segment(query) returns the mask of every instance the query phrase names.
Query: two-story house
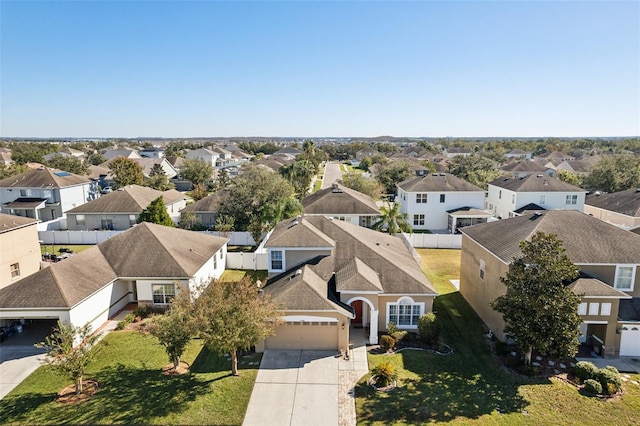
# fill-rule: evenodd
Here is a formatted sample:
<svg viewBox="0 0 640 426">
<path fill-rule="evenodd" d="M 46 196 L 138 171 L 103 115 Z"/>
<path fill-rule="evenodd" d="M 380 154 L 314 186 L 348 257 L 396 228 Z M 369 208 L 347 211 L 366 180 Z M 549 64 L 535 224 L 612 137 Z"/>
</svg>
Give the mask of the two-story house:
<svg viewBox="0 0 640 426">
<path fill-rule="evenodd" d="M 213 151 L 206 148 L 201 148 L 193 150 L 188 150 L 185 154 L 185 158 L 191 160 L 199 160 L 204 162 L 210 165 L 215 168 L 217 162 L 219 158 L 219 154 Z"/>
<path fill-rule="evenodd" d="M 0 213 L 0 289 L 10 284 L 36 272 L 40 269 L 41 259 L 41 255 L 37 227 L 38 220 L 36 219 L 22 217 Z"/>
<path fill-rule="evenodd" d="M 84 204 L 98 197 L 99 193 L 98 183 L 87 177 L 44 167 L 40 167 L 21 174 L 0 180 L 0 205 L 4 213 L 38 219 L 44 222 L 63 217 L 68 210 Z"/>
<path fill-rule="evenodd" d="M 506 276 L 510 263 L 521 254 L 519 241 L 528 240 L 536 233 L 555 234 L 562 242 L 568 256 L 581 272 L 581 276 L 574 282 L 569 284 L 574 293 L 582 298 L 577 310 L 583 320 L 580 341 L 594 346 L 595 350 L 605 357 L 628 356 L 640 356 L 640 235 L 626 231 L 574 210 L 557 210 L 522 216 L 474 226 L 463 229 L 460 287 L 461 293 L 488 327 L 499 339 L 504 340 L 508 337 L 504 332 L 505 323 L 501 315 L 490 307 L 489 302 L 506 292 L 506 287 L 500 282 L 500 278 Z"/>
<path fill-rule="evenodd" d="M 584 212 L 597 218 L 604 221 L 626 229 L 631 229 L 640 226 L 640 189 L 631 189 L 612 193 L 594 193 L 587 196 L 585 201 Z"/>
<path fill-rule="evenodd" d="M 333 218 L 366 227 L 370 227 L 380 215 L 380 211 L 375 201 L 369 196 L 334 182 L 332 186 L 318 191 L 305 197 L 301 202 L 306 216 L 311 216 L 319 215 Z"/>
<path fill-rule="evenodd" d="M 574 210 L 583 211 L 585 198 L 587 191 L 553 177 L 541 174 L 519 178 L 499 177 L 488 184 L 488 191 L 486 201 L 486 209 L 492 212 L 495 217 L 502 219 L 518 215 L 518 210 L 526 207 L 526 210 Z"/>
<path fill-rule="evenodd" d="M 427 230 L 438 233 L 454 233 L 461 227 L 484 222 L 491 216 L 490 212 L 483 211 L 485 199 L 485 190 L 451 174 L 445 173 L 432 173 L 406 180 L 397 184 L 397 194 L 394 202 L 401 203 L 400 212 L 408 214 L 408 219 L 414 230 Z"/>
</svg>

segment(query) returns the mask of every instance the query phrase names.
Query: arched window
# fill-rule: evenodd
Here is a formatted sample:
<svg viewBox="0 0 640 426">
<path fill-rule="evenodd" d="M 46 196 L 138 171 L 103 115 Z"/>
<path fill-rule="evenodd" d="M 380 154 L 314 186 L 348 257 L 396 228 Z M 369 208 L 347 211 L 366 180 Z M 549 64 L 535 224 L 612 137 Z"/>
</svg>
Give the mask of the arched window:
<svg viewBox="0 0 640 426">
<path fill-rule="evenodd" d="M 403 296 L 394 303 L 387 303 L 387 325 L 390 322 L 394 322 L 398 328 L 417 328 L 419 317 L 424 314 L 425 305 L 424 302 L 415 302 L 410 296 Z"/>
</svg>

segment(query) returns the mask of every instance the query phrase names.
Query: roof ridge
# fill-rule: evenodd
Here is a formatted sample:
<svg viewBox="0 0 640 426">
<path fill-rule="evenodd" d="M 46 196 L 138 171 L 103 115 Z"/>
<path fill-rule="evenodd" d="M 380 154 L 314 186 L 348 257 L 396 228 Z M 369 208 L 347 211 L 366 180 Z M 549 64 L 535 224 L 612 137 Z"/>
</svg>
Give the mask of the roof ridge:
<svg viewBox="0 0 640 426">
<path fill-rule="evenodd" d="M 51 276 L 59 293 L 64 301 L 66 306 L 70 307 L 70 302 L 67 296 L 63 290 L 59 280 L 57 274 L 55 273 L 56 271 L 55 267 L 57 267 L 57 264 L 53 264 L 55 265 L 51 265 L 47 268 L 45 269 L 49 270 Z"/>
<path fill-rule="evenodd" d="M 156 227 L 161 227 L 164 225 L 159 225 L 153 224 L 154 226 L 150 226 L 152 224 L 148 222 L 142 222 L 136 226 L 144 225 L 144 229 L 146 229 L 160 245 L 164 251 L 168 258 L 170 258 L 173 263 L 181 270 L 185 277 L 191 275 L 186 271 L 185 271 L 181 264 L 176 261 L 167 248 L 163 242 L 159 239 L 154 230 L 154 229 L 161 229 Z M 189 230 L 185 232 L 190 232 Z M 175 228 L 178 229 L 180 228 Z"/>
</svg>

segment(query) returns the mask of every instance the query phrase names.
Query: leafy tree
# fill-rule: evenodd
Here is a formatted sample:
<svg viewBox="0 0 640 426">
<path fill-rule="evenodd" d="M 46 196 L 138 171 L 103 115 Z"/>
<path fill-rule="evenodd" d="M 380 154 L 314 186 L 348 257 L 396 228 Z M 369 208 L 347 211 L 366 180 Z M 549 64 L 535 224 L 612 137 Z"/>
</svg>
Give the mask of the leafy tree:
<svg viewBox="0 0 640 426">
<path fill-rule="evenodd" d="M 43 156 L 52 153 L 59 152 L 60 147 L 58 144 L 50 143 L 24 143 L 13 143 L 11 147 L 13 161 L 14 161 L 20 164 L 25 164 L 30 162 L 43 163 Z"/>
<path fill-rule="evenodd" d="M 209 193 L 206 185 L 205 185 L 201 183 L 195 185 L 193 189 L 188 193 L 194 201 L 198 201 L 203 198 L 204 198 L 209 195 Z"/>
<path fill-rule="evenodd" d="M 108 167 L 114 174 L 114 182 L 119 187 L 123 187 L 129 185 L 142 185 L 144 181 L 143 169 L 138 163 L 125 157 L 117 157 L 110 162 Z"/>
<path fill-rule="evenodd" d="M 400 232 L 412 232 L 412 228 L 408 221 L 408 217 L 407 213 L 400 213 L 400 203 L 396 202 L 391 205 L 387 201 L 386 206 L 380 207 L 381 214 L 380 219 L 372 225 L 372 229 L 381 230 L 386 229 L 389 234 L 396 234 Z"/>
<path fill-rule="evenodd" d="M 37 343 L 33 346 L 46 350 L 46 362 L 58 370 L 65 374 L 74 381 L 76 394 L 81 394 L 83 387 L 83 377 L 88 365 L 99 351 L 92 349 L 99 340 L 99 334 L 92 335 L 91 330 L 91 325 L 88 323 L 81 327 L 76 327 L 69 323 L 58 321 L 57 326 L 53 329 L 52 334 L 46 337 L 44 342 Z"/>
<path fill-rule="evenodd" d="M 101 153 L 96 151 L 88 156 L 87 161 L 89 164 L 94 165 L 98 165 L 103 163 L 107 161 L 106 157 L 102 154 Z"/>
<path fill-rule="evenodd" d="M 229 174 L 227 170 L 226 169 L 222 169 L 218 172 L 218 176 L 215 182 L 215 189 L 216 191 L 221 190 L 229 186 L 230 182 Z"/>
<path fill-rule="evenodd" d="M 200 220 L 195 212 L 184 210 L 180 211 L 180 217 L 179 228 L 190 230 L 199 230 L 203 228 Z"/>
<path fill-rule="evenodd" d="M 214 170 L 212 165 L 204 161 L 196 159 L 186 159 L 183 166 L 180 169 L 180 176 L 184 179 L 191 181 L 194 185 L 201 184 L 207 185 L 211 181 Z"/>
<path fill-rule="evenodd" d="M 570 172 L 566 170 L 559 170 L 558 172 L 557 170 L 557 175 L 558 179 L 559 179 L 570 184 L 580 187 L 582 186 L 582 180 L 580 176 L 574 173 Z"/>
<path fill-rule="evenodd" d="M 396 184 L 414 176 L 414 173 L 410 164 L 405 161 L 396 161 L 383 166 L 376 178 L 378 181 L 384 188 L 387 194 L 396 194 Z"/>
<path fill-rule="evenodd" d="M 342 176 L 342 184 L 346 187 L 368 195 L 375 200 L 379 199 L 381 197 L 383 188 L 379 182 L 373 179 L 365 177 L 360 173 L 349 172 Z"/>
<path fill-rule="evenodd" d="M 469 156 L 457 156 L 452 159 L 449 164 L 449 169 L 450 173 L 479 187 L 486 189 L 489 182 L 501 176 L 500 172 L 494 168 L 493 163 L 489 159 L 475 155 Z"/>
<path fill-rule="evenodd" d="M 575 355 L 578 347 L 579 327 L 582 321 L 578 313 L 579 298 L 566 285 L 578 276 L 578 268 L 571 262 L 561 242 L 555 235 L 538 232 L 528 241 L 521 241 L 520 248 L 522 255 L 511 262 L 507 275 L 500 280 L 507 288 L 507 292 L 490 303 L 491 307 L 502 314 L 506 323 L 505 332 L 515 339 L 517 344 L 525 354 L 525 362 L 529 366 L 533 348 L 560 357 Z"/>
<path fill-rule="evenodd" d="M 8 177 L 15 176 L 19 174 L 27 172 L 29 170 L 27 166 L 23 164 L 15 163 L 15 162 L 8 165 L 4 163 L 0 163 L 0 180 Z"/>
<path fill-rule="evenodd" d="M 584 183 L 586 188 L 593 191 L 597 190 L 607 192 L 616 192 L 640 187 L 640 158 L 629 155 L 615 155 L 604 157 L 594 165 L 589 175 L 585 178 Z"/>
<path fill-rule="evenodd" d="M 157 163 L 153 165 L 150 171 L 149 176 L 154 177 L 152 176 L 161 175 L 166 175 L 166 174 L 161 164 L 157 164 Z"/>
<path fill-rule="evenodd" d="M 224 215 L 219 215 L 216 219 L 215 229 L 223 235 L 221 236 L 227 237 L 230 233 L 234 231 L 235 227 L 235 221 L 233 217 Z"/>
<path fill-rule="evenodd" d="M 170 227 L 175 227 L 175 225 L 168 213 L 162 195 L 149 204 L 147 208 L 142 211 L 138 219 L 138 223 L 147 222 L 158 224 Z"/>
<path fill-rule="evenodd" d="M 271 301 L 267 295 L 260 294 L 257 285 L 250 279 L 246 277 L 237 282 L 223 282 L 214 280 L 205 288 L 195 302 L 195 309 L 199 333 L 208 349 L 221 354 L 230 352 L 232 360 L 231 370 L 234 376 L 238 376 L 238 366 L 237 351 L 249 348 L 268 336 L 273 335 L 276 327 L 280 323 L 278 307 Z"/>
<path fill-rule="evenodd" d="M 150 178 L 145 179 L 144 186 L 146 186 L 160 191 L 164 191 L 175 188 L 175 184 L 169 181 L 168 177 L 164 174 L 158 174 L 148 177 Z"/>
<path fill-rule="evenodd" d="M 359 168 L 367 172 L 373 163 L 370 157 L 364 157 L 359 163 Z"/>
<path fill-rule="evenodd" d="M 68 157 L 61 155 L 55 155 L 51 160 L 47 161 L 48 166 L 56 169 L 61 170 L 80 175 L 85 175 L 89 173 L 88 166 L 83 161 L 78 158 L 74 157 Z"/>
<path fill-rule="evenodd" d="M 296 161 L 290 165 L 281 167 L 279 171 L 282 176 L 288 180 L 293 185 L 297 199 L 302 199 L 309 191 L 312 179 L 316 172 L 313 164 L 307 160 L 302 160 L 300 161 Z"/>
</svg>

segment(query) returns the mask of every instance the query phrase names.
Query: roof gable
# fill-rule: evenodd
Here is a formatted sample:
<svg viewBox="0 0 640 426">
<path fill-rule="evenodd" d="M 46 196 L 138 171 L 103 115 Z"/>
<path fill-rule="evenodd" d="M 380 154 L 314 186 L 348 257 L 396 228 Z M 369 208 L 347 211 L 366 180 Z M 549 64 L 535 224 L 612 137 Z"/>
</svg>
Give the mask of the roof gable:
<svg viewBox="0 0 640 426">
<path fill-rule="evenodd" d="M 0 187 L 11 188 L 61 188 L 91 183 L 91 181 L 88 177 L 78 175 L 64 171 L 57 170 L 44 167 L 40 167 L 17 175 L 0 180 Z"/>
<path fill-rule="evenodd" d="M 480 192 L 484 193 L 485 191 L 481 188 L 451 174 L 447 173 L 431 173 L 424 176 L 412 178 L 399 183 L 396 185 L 406 192 L 452 192 L 457 191 Z"/>
<path fill-rule="evenodd" d="M 305 213 L 310 214 L 343 215 L 379 215 L 380 212 L 374 200 L 367 195 L 338 184 L 334 184 L 330 187 L 316 192 L 304 198 L 302 203 Z"/>
<path fill-rule="evenodd" d="M 565 182 L 557 178 L 551 177 L 544 175 L 531 175 L 527 177 L 517 178 L 501 177 L 489 182 L 489 185 L 517 192 L 579 192 L 586 193 L 587 191 L 583 189 Z"/>
<path fill-rule="evenodd" d="M 268 248 L 303 247 L 330 248 L 335 248 L 335 242 L 330 238 L 319 230 L 307 220 L 306 216 L 293 219 L 288 219 L 281 222 L 276 226 L 266 242 L 264 247 Z"/>
</svg>

